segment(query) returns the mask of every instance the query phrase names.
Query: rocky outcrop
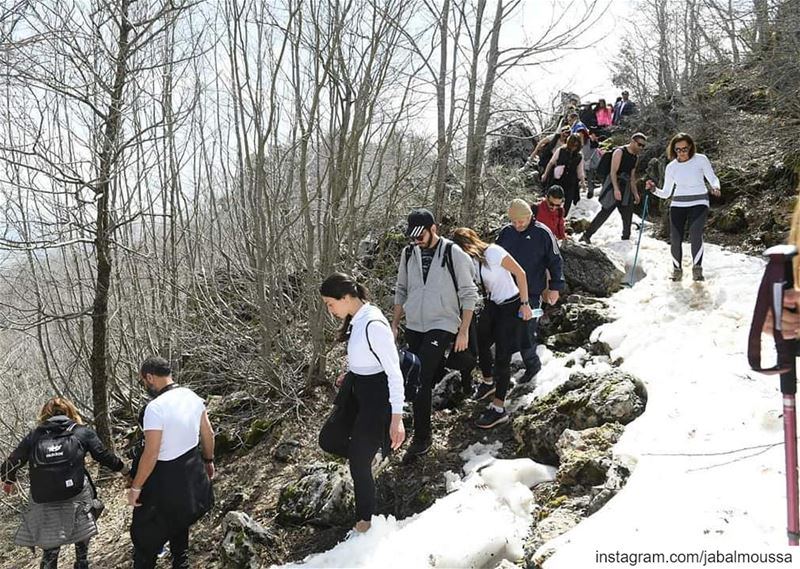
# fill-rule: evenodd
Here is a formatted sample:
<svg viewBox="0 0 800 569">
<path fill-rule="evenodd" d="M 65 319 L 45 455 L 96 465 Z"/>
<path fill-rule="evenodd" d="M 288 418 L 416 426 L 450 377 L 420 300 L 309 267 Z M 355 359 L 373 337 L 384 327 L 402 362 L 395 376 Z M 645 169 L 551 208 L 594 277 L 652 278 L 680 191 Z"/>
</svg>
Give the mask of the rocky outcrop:
<svg viewBox="0 0 800 569">
<path fill-rule="evenodd" d="M 534 401 L 528 409 L 517 411 L 517 416 L 513 423 L 514 436 L 526 455 L 539 462 L 555 465 L 559 463 L 556 444 L 566 429 L 581 430 L 614 422 L 622 424 L 627 424 L 643 413 L 646 405 L 646 391 L 641 381 L 626 372 L 615 369 L 607 373 L 586 374 L 581 372 L 573 374 L 569 380 L 545 396 Z"/>
<path fill-rule="evenodd" d="M 499 165 L 517 168 L 522 167 L 526 162 L 537 142 L 535 136 L 528 126 L 520 122 L 515 122 L 501 128 L 496 138 L 486 150 L 486 161 L 488 166 L 495 166 Z"/>
<path fill-rule="evenodd" d="M 563 261 L 563 270 L 566 281 L 571 291 L 584 291 L 592 295 L 600 297 L 608 297 L 621 288 L 624 274 L 601 249 L 567 240 L 563 240 L 560 250 Z"/>
<path fill-rule="evenodd" d="M 299 480 L 286 486 L 280 493 L 277 509 L 277 521 L 282 524 L 307 524 L 321 526 L 332 526 L 347 525 L 352 522 L 354 503 L 353 485 L 347 467 L 334 463 L 315 463 L 305 468 Z"/>
<path fill-rule="evenodd" d="M 557 309 L 548 313 L 548 322 L 542 325 L 546 344 L 549 348 L 560 351 L 569 351 L 588 343 L 592 332 L 595 328 L 612 321 L 606 304 L 600 300 L 587 298 L 576 295 L 571 295 L 564 304 L 558 305 Z"/>
<path fill-rule="evenodd" d="M 223 522 L 223 530 L 224 536 L 222 544 L 222 556 L 228 565 L 234 567 L 242 569 L 256 569 L 262 566 L 258 553 L 258 546 L 274 547 L 276 540 L 275 536 L 248 515 L 239 511 L 230 511 L 225 516 Z"/>
</svg>

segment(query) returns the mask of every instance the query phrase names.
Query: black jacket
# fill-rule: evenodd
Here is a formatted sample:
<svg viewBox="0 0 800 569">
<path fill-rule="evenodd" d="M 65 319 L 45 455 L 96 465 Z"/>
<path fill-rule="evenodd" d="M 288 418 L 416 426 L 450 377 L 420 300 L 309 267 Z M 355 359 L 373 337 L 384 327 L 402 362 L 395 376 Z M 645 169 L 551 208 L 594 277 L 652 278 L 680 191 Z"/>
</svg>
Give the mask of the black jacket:
<svg viewBox="0 0 800 569">
<path fill-rule="evenodd" d="M 23 438 L 17 447 L 5 461 L 0 466 L 0 478 L 5 482 L 15 482 L 17 473 L 29 460 L 35 439 L 44 431 L 63 431 L 75 423 L 66 416 L 54 416 L 40 425 Z M 124 467 L 123 461 L 103 445 L 98 436 L 92 429 L 83 425 L 77 425 L 73 431 L 85 450 L 99 463 L 114 471 L 121 471 Z"/>
<path fill-rule="evenodd" d="M 497 238 L 497 244 L 504 248 L 521 266 L 526 272 L 529 296 L 532 305 L 545 288 L 560 291 L 565 288 L 565 282 L 563 276 L 563 265 L 556 238 L 550 230 L 543 224 L 532 219 L 527 229 L 520 233 L 510 225 L 503 228 Z M 550 270 L 550 283 L 547 282 L 546 270 Z"/>
</svg>

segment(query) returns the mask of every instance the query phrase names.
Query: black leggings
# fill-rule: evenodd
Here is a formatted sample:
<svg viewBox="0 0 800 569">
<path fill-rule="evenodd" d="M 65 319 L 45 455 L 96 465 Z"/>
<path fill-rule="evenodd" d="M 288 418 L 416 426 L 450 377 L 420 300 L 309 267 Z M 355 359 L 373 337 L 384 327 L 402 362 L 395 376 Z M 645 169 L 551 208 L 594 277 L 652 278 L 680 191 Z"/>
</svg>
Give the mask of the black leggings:
<svg viewBox="0 0 800 569">
<path fill-rule="evenodd" d="M 370 521 L 375 511 L 375 489 L 371 466 L 376 453 L 386 440 L 391 412 L 387 377 L 385 373 L 366 376 L 350 373 L 353 382 L 346 381 L 341 389 L 353 389 L 351 394 L 342 394 L 341 405 L 324 425 L 319 436 L 320 447 L 325 451 L 348 459 L 351 475 L 353 479 L 357 520 Z"/>
<path fill-rule="evenodd" d="M 478 333 L 479 363 L 483 377 L 493 376 L 496 386 L 495 397 L 504 401 L 510 384 L 510 365 L 511 357 L 516 348 L 515 341 L 519 334 L 521 320 L 518 315 L 520 307 L 520 302 L 518 298 L 513 301 L 500 305 L 487 301 L 478 321 Z M 492 357 L 491 347 L 494 343 L 496 356 Z"/>
<path fill-rule="evenodd" d="M 704 251 L 703 237 L 704 227 L 708 214 L 708 207 L 703 204 L 689 207 L 670 207 L 670 242 L 674 268 L 680 269 L 682 264 L 682 243 L 686 228 L 688 223 L 693 266 L 701 267 Z"/>
<path fill-rule="evenodd" d="M 621 202 L 617 202 L 614 206 L 608 209 L 601 209 L 596 215 L 585 234 L 588 237 L 592 237 L 611 215 L 615 209 L 619 210 L 623 225 L 622 234 L 622 239 L 629 239 L 631 234 L 632 220 L 634 207 L 633 200 L 631 196 L 631 203 L 625 207 Z"/>
<path fill-rule="evenodd" d="M 172 569 L 190 569 L 188 557 L 189 526 L 178 531 L 162 544 L 162 549 L 164 544 L 169 541 L 170 552 L 172 559 Z M 157 554 L 152 554 L 143 552 L 138 549 L 134 549 L 134 569 L 155 569 L 157 561 Z"/>
<path fill-rule="evenodd" d="M 76 559 L 74 565 L 74 569 L 89 569 L 88 558 L 89 539 L 85 541 L 75 543 L 75 555 Z M 60 551 L 59 547 L 44 550 L 40 565 L 40 569 L 57 569 Z"/>
</svg>

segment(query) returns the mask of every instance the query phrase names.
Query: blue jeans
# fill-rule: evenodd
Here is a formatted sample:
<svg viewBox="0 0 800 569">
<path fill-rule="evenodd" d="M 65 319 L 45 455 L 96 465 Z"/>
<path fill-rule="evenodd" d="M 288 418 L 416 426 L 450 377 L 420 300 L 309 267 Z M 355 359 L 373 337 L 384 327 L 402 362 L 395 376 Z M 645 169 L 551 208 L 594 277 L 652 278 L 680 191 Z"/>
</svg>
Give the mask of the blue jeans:
<svg viewBox="0 0 800 569">
<path fill-rule="evenodd" d="M 520 354 L 524 363 L 526 371 L 534 372 L 541 368 L 541 362 L 536 352 L 537 342 L 538 318 L 532 318 L 524 323 L 519 327 L 521 336 L 519 342 Z M 531 298 L 531 302 L 530 306 L 532 310 L 541 307 L 541 302 L 540 298 Z"/>
</svg>

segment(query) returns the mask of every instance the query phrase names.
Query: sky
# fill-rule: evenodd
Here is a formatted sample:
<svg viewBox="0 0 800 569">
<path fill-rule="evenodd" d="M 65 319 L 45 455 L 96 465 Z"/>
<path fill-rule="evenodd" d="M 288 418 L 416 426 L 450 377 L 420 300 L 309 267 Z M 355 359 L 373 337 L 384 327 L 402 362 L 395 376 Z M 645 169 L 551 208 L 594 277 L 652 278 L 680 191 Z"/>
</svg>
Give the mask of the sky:
<svg viewBox="0 0 800 569">
<path fill-rule="evenodd" d="M 685 281 L 670 282 L 671 262 L 667 244 L 644 235 L 638 260 L 646 275 L 632 287 L 624 289 L 609 299 L 615 321 L 594 330 L 593 338 L 610 344 L 613 358 L 624 358 L 620 368 L 642 378 L 649 396 L 645 413 L 627 426 L 613 453 L 634 467 L 626 486 L 601 510 L 540 549 L 544 569 L 565 569 L 641 567 L 693 569 L 724 564 L 680 563 L 597 562 L 599 553 L 684 555 L 688 553 L 790 553 L 785 540 L 786 511 L 781 398 L 777 378 L 750 372 L 745 355 L 753 303 L 764 266 L 763 259 L 730 252 L 706 243 L 704 266 L 707 282 L 697 285 L 690 280 L 688 243 L 684 245 Z M 462 454 L 465 464 L 462 471 L 445 474 L 450 493 L 424 512 L 404 520 L 374 516 L 372 529 L 364 535 L 352 535 L 331 550 L 286 567 L 495 567 L 501 559 L 518 559 L 534 502 L 528 486 L 553 478 L 553 470 L 528 459 L 504 460 L 492 458 L 498 450 L 479 441 Z M 564 364 L 581 352 L 558 358 L 540 346 L 544 364 L 533 396 L 508 402 L 513 415 L 532 398 L 551 391 L 581 367 L 565 368 Z M 623 267 L 632 265 L 636 241 L 620 241 L 621 225 L 616 213 L 592 238 Z M 600 208 L 596 200 L 582 199 L 569 216 L 590 218 Z M 779 563 L 725 563 L 726 568 L 764 568 L 792 566 Z M 589 371 L 602 371 L 607 364 L 594 364 Z M 489 463 L 492 467 L 476 471 L 476 465 Z M 800 551 L 794 551 L 795 567 Z"/>
</svg>

